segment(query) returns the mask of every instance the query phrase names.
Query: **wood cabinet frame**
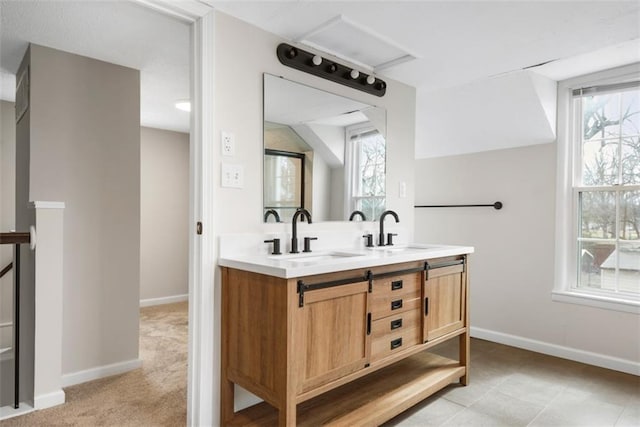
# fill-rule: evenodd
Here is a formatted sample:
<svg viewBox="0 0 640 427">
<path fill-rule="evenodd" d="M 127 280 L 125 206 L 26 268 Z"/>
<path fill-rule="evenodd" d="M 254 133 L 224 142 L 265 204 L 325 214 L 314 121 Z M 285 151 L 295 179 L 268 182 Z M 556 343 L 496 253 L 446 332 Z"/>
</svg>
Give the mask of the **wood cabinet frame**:
<svg viewBox="0 0 640 427">
<path fill-rule="evenodd" d="M 440 259 L 390 265 L 291 279 L 284 279 L 222 266 L 222 333 L 221 408 L 223 425 L 278 425 L 283 426 L 354 423 L 360 425 L 382 423 L 452 382 L 468 383 L 469 367 L 468 266 L 466 254 Z M 413 306 L 405 305 L 404 310 L 420 310 L 422 339 L 414 344 L 389 352 L 378 358 L 371 359 L 371 332 L 372 318 L 390 321 L 393 316 L 372 311 L 372 285 L 377 278 L 401 276 L 412 273 L 421 275 L 418 293 L 409 292 Z M 266 402 L 238 412 L 234 412 L 234 384 L 241 386 Z M 459 339 L 459 360 L 450 360 L 424 352 L 429 348 L 455 337 Z M 349 394 L 347 399 L 332 401 L 353 386 L 366 396 Z M 394 385 L 390 378 L 407 375 L 405 382 Z M 426 297 L 433 317 L 424 314 Z M 445 301 L 451 295 L 459 301 Z M 376 397 L 366 397 L 367 393 L 377 393 Z M 459 286 L 452 291 L 450 282 Z M 345 324 L 347 330 L 335 330 Z M 459 311 L 451 310 L 458 303 Z M 388 384 L 396 388 L 385 389 Z"/>
</svg>

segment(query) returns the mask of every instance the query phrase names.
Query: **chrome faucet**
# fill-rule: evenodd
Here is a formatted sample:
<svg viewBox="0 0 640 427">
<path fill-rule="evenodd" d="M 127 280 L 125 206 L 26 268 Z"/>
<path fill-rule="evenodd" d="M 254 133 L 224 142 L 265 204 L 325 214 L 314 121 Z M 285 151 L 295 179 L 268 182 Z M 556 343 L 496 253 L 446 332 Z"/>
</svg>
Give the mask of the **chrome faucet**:
<svg viewBox="0 0 640 427">
<path fill-rule="evenodd" d="M 380 226 L 379 235 L 379 241 L 378 246 L 385 246 L 384 227 L 384 220 L 387 215 L 392 215 L 395 219 L 396 223 L 399 223 L 399 219 L 398 214 L 391 210 L 385 210 L 381 215 L 379 221 Z M 389 242 L 391 242 L 391 239 L 389 239 Z"/>
<path fill-rule="evenodd" d="M 308 224 L 311 224 L 312 222 L 311 214 L 304 208 L 300 208 L 294 213 L 292 220 L 292 231 L 291 248 L 290 253 L 299 253 L 298 248 L 297 230 L 297 226 L 298 218 L 301 217 L 301 221 L 306 218 Z"/>
<path fill-rule="evenodd" d="M 365 215 L 362 211 L 358 210 L 356 210 L 352 212 L 349 218 L 349 221 L 353 221 L 356 216 L 360 216 L 362 220 L 362 221 L 366 221 L 366 219 Z"/>
<path fill-rule="evenodd" d="M 269 216 L 272 215 L 277 223 L 281 222 L 278 212 L 273 209 L 268 209 L 264 214 L 264 222 L 267 222 Z"/>
</svg>

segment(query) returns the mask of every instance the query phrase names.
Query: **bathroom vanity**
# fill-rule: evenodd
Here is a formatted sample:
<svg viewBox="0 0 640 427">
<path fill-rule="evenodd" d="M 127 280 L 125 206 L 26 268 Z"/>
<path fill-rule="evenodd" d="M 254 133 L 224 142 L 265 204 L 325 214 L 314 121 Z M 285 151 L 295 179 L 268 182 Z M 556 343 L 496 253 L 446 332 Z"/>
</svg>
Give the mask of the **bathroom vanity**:
<svg viewBox="0 0 640 427">
<path fill-rule="evenodd" d="M 353 251 L 331 251 L 294 255 L 229 257 L 220 259 L 222 275 L 222 364 L 221 410 L 223 425 L 344 425 L 379 425 L 453 382 L 467 385 L 469 373 L 468 263 L 472 247 L 406 245 Z M 234 383 L 266 401 L 238 412 L 234 412 Z M 459 339 L 459 356 L 456 361 L 430 353 L 427 349 L 450 339 Z"/>
</svg>

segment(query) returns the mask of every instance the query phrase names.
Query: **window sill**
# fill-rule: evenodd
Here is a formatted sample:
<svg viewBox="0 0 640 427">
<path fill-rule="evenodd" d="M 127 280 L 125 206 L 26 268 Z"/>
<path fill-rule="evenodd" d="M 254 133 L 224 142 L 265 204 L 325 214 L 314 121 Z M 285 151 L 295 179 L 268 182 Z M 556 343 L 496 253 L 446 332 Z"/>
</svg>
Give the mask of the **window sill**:
<svg viewBox="0 0 640 427">
<path fill-rule="evenodd" d="M 626 300 L 599 295 L 597 295 L 575 291 L 552 291 L 552 301 L 595 307 L 609 310 L 616 311 L 640 314 L 640 301 L 636 300 Z"/>
</svg>

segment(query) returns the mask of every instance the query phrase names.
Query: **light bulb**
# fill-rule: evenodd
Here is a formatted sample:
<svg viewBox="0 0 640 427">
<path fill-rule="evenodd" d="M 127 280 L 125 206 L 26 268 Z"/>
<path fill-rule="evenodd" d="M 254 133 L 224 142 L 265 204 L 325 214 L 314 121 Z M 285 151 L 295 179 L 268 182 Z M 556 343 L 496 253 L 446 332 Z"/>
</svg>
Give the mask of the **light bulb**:
<svg viewBox="0 0 640 427">
<path fill-rule="evenodd" d="M 322 62 L 322 57 L 318 55 L 315 55 L 312 59 L 312 63 L 317 66 L 321 64 Z"/>
<path fill-rule="evenodd" d="M 350 77 L 353 79 L 357 79 L 358 78 L 360 74 L 358 70 L 352 69 L 350 73 Z"/>
<path fill-rule="evenodd" d="M 373 84 L 375 81 L 375 77 L 373 75 L 369 75 L 366 80 L 367 83 L 369 84 Z"/>
</svg>

